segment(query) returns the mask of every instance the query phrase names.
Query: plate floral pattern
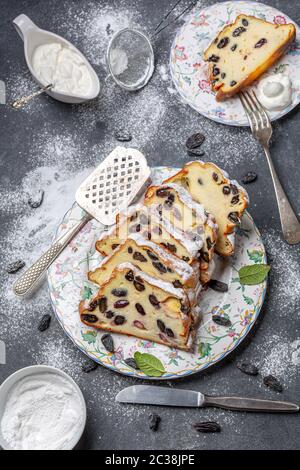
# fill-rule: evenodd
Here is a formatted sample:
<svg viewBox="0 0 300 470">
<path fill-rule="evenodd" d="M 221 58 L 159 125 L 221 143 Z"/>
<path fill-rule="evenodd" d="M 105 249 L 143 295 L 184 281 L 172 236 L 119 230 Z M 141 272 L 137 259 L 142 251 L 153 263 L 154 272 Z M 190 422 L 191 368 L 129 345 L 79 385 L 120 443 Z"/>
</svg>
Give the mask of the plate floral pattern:
<svg viewBox="0 0 300 470">
<path fill-rule="evenodd" d="M 275 8 L 257 2 L 245 1 L 229 1 L 222 3 L 218 3 L 203 9 L 200 5 L 195 7 L 185 23 L 176 36 L 171 49 L 170 62 L 171 75 L 178 91 L 184 100 L 193 108 L 201 114 L 212 120 L 225 124 L 239 126 L 249 126 L 248 121 L 238 97 L 234 97 L 223 102 L 217 102 L 207 79 L 207 65 L 203 59 L 203 53 L 217 33 L 221 29 L 227 24 L 232 22 L 238 14 L 244 13 L 258 17 L 276 24 L 283 24 L 293 22 L 290 18 Z M 266 74 L 281 73 L 288 73 L 292 81 L 293 87 L 293 100 L 290 106 L 280 111 L 269 112 L 271 120 L 279 119 L 293 109 L 300 101 L 300 28 L 296 25 L 297 32 L 296 41 L 291 48 Z"/>
<path fill-rule="evenodd" d="M 95 221 L 89 222 L 57 259 L 48 271 L 49 292 L 55 314 L 65 332 L 80 349 L 91 358 L 104 366 L 120 373 L 144 379 L 148 378 L 141 371 L 133 370 L 123 360 L 132 357 L 135 351 L 152 353 L 161 360 L 165 367 L 166 372 L 160 379 L 173 379 L 189 375 L 203 370 L 220 361 L 235 348 L 245 337 L 255 322 L 262 306 L 266 289 L 266 282 L 255 286 L 242 286 L 239 281 L 238 270 L 243 265 L 266 262 L 266 253 L 259 233 L 250 215 L 246 212 L 236 236 L 236 251 L 234 257 L 227 260 L 216 259 L 215 278 L 229 284 L 228 293 L 219 293 L 207 288 L 203 293 L 200 305 L 203 315 L 202 321 L 198 331 L 195 350 L 192 354 L 129 336 L 114 334 L 115 354 L 107 352 L 100 341 L 103 332 L 89 327 L 81 323 L 78 312 L 78 305 L 81 299 L 89 299 L 97 290 L 95 286 L 87 281 L 87 271 L 96 267 L 100 260 L 100 254 L 94 250 L 95 243 L 101 232 L 100 224 Z M 57 236 L 61 235 L 82 217 L 82 209 L 75 203 L 64 217 L 57 231 Z M 152 170 L 152 179 L 155 185 L 178 170 L 162 167 Z M 231 320 L 231 327 L 218 326 L 212 320 L 212 313 L 217 313 Z"/>
</svg>

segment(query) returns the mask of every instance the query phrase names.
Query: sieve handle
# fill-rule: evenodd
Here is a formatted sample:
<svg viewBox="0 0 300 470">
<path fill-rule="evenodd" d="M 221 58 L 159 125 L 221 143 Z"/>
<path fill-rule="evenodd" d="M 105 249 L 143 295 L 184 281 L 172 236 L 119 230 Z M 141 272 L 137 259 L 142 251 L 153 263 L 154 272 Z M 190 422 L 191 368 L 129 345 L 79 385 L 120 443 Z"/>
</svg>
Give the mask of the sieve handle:
<svg viewBox="0 0 300 470">
<path fill-rule="evenodd" d="M 76 235 L 92 218 L 88 213 L 81 220 L 61 237 L 53 243 L 51 247 L 29 268 L 16 281 L 13 286 L 13 291 L 15 295 L 23 297 L 32 291 L 32 290 L 39 282 L 52 263 Z"/>
</svg>

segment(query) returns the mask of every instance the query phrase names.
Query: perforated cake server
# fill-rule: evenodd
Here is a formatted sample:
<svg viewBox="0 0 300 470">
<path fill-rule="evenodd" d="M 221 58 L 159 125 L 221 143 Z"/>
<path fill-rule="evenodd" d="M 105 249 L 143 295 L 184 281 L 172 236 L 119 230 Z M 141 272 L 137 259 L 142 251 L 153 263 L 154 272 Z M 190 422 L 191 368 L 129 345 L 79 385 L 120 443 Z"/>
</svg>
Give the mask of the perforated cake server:
<svg viewBox="0 0 300 470">
<path fill-rule="evenodd" d="M 78 223 L 52 244 L 50 248 L 27 270 L 17 280 L 13 286 L 13 292 L 18 296 L 24 296 L 31 292 L 33 288 L 37 285 L 46 271 L 57 257 L 82 228 L 93 218 L 97 220 L 105 226 L 110 226 L 114 224 L 117 213 L 124 209 L 138 198 L 150 177 L 150 169 L 143 154 L 135 149 L 122 147 L 118 146 L 109 155 L 88 177 L 79 187 L 76 192 L 75 197 L 77 203 L 86 213 Z"/>
</svg>

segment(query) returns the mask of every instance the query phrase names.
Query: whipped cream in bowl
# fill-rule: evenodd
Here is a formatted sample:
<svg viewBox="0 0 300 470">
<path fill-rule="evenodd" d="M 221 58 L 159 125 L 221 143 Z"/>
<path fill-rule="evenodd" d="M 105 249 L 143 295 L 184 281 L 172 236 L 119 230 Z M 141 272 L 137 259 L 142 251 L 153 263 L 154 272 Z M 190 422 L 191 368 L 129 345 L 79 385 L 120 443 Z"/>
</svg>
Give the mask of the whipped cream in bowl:
<svg viewBox="0 0 300 470">
<path fill-rule="evenodd" d="M 281 73 L 276 73 L 278 74 L 269 75 L 264 78 L 258 83 L 257 90 L 257 96 L 262 105 L 268 110 L 271 111 L 282 110 L 289 106 L 292 102 L 292 84 L 290 79 L 288 75 Z"/>
<path fill-rule="evenodd" d="M 41 365 L 24 368 L 11 375 L 0 387 L 0 446 L 7 450 L 72 450 L 79 441 L 85 428 L 86 418 L 86 406 L 82 393 L 76 383 L 65 373 L 53 367 Z"/>
</svg>

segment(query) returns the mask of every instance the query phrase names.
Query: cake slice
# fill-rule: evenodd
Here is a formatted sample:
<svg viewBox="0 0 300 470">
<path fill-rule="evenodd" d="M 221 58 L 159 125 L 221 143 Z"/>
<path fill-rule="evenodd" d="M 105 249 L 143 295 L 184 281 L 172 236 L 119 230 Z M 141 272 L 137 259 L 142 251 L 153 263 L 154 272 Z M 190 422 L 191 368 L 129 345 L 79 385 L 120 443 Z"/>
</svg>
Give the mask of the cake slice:
<svg viewBox="0 0 300 470">
<path fill-rule="evenodd" d="M 149 187 L 146 193 L 144 203 L 145 205 L 154 207 L 162 220 L 165 220 L 172 224 L 176 229 L 181 231 L 187 235 L 190 239 L 201 243 L 200 254 L 199 260 L 201 265 L 201 280 L 203 283 L 208 281 L 208 275 L 209 265 L 213 258 L 214 252 L 214 248 L 217 238 L 218 228 L 216 223 L 214 217 L 205 210 L 203 205 L 200 204 L 192 198 L 188 190 L 180 185 L 180 179 L 178 184 L 172 184 L 168 179 L 167 183 L 160 186 L 153 186 Z"/>
<path fill-rule="evenodd" d="M 142 271 L 151 276 L 171 283 L 176 288 L 198 288 L 199 282 L 199 268 L 198 263 L 192 266 L 176 257 L 151 241 L 144 239 L 140 234 L 136 233 L 130 235 L 126 241 L 118 246 L 109 256 L 104 259 L 96 270 L 88 273 L 89 280 L 101 286 L 111 275 L 115 267 L 125 262 L 129 262 Z"/>
<path fill-rule="evenodd" d="M 114 269 L 110 277 L 101 287 L 98 293 L 90 302 L 82 301 L 79 307 L 81 321 L 86 325 L 113 332 L 136 336 L 143 339 L 160 343 L 185 350 L 190 350 L 192 345 L 192 339 L 196 324 L 196 317 L 191 314 L 191 307 L 189 299 L 185 291 L 181 289 L 177 289 L 167 282 L 152 278 L 129 263 L 124 263 Z"/>
<path fill-rule="evenodd" d="M 294 24 L 274 24 L 259 18 L 240 14 L 232 24 L 226 25 L 209 46 L 204 53 L 204 60 L 209 63 L 209 76 L 212 86 L 212 90 L 216 92 L 216 99 L 220 101 L 232 96 L 239 92 L 240 90 L 249 85 L 261 75 L 284 54 L 290 44 L 295 40 L 296 30 Z"/>
<path fill-rule="evenodd" d="M 181 185 L 187 189 L 191 195 L 193 199 L 201 204 L 215 217 L 218 227 L 218 235 L 215 250 L 219 255 L 228 256 L 232 255 L 234 251 L 234 233 L 235 227 L 239 224 L 240 219 L 248 204 L 248 196 L 245 190 L 239 186 L 237 182 L 229 180 L 228 175 L 213 163 L 205 163 L 201 161 L 193 161 L 186 164 L 182 170 L 167 180 L 165 184 L 174 183 Z"/>
</svg>

